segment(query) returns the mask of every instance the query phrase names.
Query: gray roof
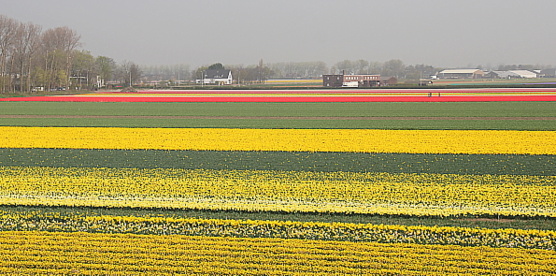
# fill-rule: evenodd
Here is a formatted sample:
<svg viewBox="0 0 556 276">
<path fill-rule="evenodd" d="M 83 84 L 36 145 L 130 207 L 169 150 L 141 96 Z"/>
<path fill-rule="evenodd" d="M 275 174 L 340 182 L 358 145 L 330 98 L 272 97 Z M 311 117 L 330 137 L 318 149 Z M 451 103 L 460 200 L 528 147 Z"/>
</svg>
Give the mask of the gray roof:
<svg viewBox="0 0 556 276">
<path fill-rule="evenodd" d="M 515 77 L 519 77 L 519 75 L 510 71 L 493 71 L 491 72 L 495 74 L 499 77 L 502 78 Z"/>
<path fill-rule="evenodd" d="M 447 69 L 440 72 L 442 74 L 473 74 L 478 72 L 482 72 L 482 70 L 478 69 Z"/>
<path fill-rule="evenodd" d="M 529 78 L 536 78 L 537 76 L 537 74 L 528 70 L 511 70 L 511 72 L 516 74 L 520 76 L 520 77 Z"/>
<path fill-rule="evenodd" d="M 230 70 L 220 69 L 209 69 L 204 72 L 204 78 L 211 79 L 224 79 L 228 78 L 229 74 L 230 74 Z"/>
<path fill-rule="evenodd" d="M 541 74 L 543 74 L 549 76 L 555 76 L 556 74 L 556 69 L 554 68 L 550 68 L 552 69 L 545 69 L 541 70 Z"/>
</svg>

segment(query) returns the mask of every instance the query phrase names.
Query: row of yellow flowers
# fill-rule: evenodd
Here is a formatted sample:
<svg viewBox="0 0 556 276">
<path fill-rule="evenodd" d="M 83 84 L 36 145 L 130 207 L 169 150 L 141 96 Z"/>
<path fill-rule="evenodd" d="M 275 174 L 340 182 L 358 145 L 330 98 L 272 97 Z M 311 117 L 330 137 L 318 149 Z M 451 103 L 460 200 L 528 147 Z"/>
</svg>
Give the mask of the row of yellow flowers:
<svg viewBox="0 0 556 276">
<path fill-rule="evenodd" d="M 157 235 L 177 235 L 265 238 L 269 237 L 276 238 L 365 242 L 400 243 L 433 244 L 539 249 L 556 250 L 556 231 L 542 230 L 469 228 L 464 227 L 411 226 L 395 225 L 383 225 L 330 222 L 305 222 L 254 220 L 239 220 L 163 217 L 110 216 L 66 215 L 57 213 L 11 212 L 2 211 L 0 215 L 0 231 L 54 231 L 73 232 L 80 231 L 102 233 L 127 233 Z"/>
<path fill-rule="evenodd" d="M 34 275 L 38 274 L 59 275 L 264 275 L 457 275 L 551 275 L 556 270 L 555 251 L 508 248 L 466 247 L 445 245 L 391 244 L 368 242 L 355 243 L 351 242 L 264 238 L 237 238 L 197 237 L 178 235 L 162 236 L 154 235 L 76 233 L 30 231 L 0 232 L 0 273 L 12 275 Z"/>
<path fill-rule="evenodd" d="M 239 151 L 300 151 L 325 152 L 430 153 L 500 154 L 556 154 L 556 131 L 500 131 L 478 130 L 381 130 L 359 129 L 254 129 L 176 128 L 115 128 L 65 127 L 0 127 L 0 146 L 6 148 L 68 148 L 91 149 L 149 149 L 172 150 L 216 150 Z"/>
<path fill-rule="evenodd" d="M 113 207 L 184 208 L 223 210 L 310 212 L 394 214 L 427 216 L 487 215 L 556 217 L 556 176 L 427 174 L 403 173 L 312 172 L 295 171 L 227 170 L 181 169 L 87 168 L 22 167 L 0 166 L 0 203 L 15 205 L 47 205 Z"/>
</svg>

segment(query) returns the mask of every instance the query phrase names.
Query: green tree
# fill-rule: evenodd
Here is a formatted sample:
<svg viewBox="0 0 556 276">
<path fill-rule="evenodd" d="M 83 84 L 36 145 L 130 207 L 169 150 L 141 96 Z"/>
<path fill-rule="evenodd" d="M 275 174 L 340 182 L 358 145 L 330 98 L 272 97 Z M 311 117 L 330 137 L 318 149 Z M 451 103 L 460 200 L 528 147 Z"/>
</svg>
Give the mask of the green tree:
<svg viewBox="0 0 556 276">
<path fill-rule="evenodd" d="M 46 75 L 46 71 L 42 68 L 41 67 L 37 67 L 32 75 L 32 83 L 36 86 L 40 86 L 45 87 L 47 82 L 48 82 L 48 79 Z"/>
<path fill-rule="evenodd" d="M 193 80 L 201 80 L 203 79 L 203 75 L 205 71 L 209 69 L 208 67 L 204 66 L 197 68 L 191 75 L 191 76 Z"/>
<path fill-rule="evenodd" d="M 92 84 L 91 79 L 97 75 L 95 63 L 95 58 L 87 51 L 83 50 L 81 51 L 74 51 L 73 56 L 73 61 L 70 80 L 71 80 L 71 86 L 80 89 L 92 89 Z"/>
<path fill-rule="evenodd" d="M 114 79 L 114 76 L 117 69 L 117 65 L 115 61 L 111 58 L 104 56 L 98 56 L 95 61 L 98 74 L 102 80 L 102 82 L 112 80 Z"/>
<path fill-rule="evenodd" d="M 220 63 L 216 63 L 211 65 L 207 68 L 210 70 L 223 70 L 225 69 L 223 65 Z"/>
</svg>

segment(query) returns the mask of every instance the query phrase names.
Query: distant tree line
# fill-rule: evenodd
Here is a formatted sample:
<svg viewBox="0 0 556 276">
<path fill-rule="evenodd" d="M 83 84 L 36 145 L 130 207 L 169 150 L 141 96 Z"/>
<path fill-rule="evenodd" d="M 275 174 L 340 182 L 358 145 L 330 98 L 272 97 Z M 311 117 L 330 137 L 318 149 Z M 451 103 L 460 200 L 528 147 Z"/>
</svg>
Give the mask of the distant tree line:
<svg viewBox="0 0 556 276">
<path fill-rule="evenodd" d="M 234 81 L 244 84 L 255 83 L 262 83 L 269 79 L 315 79 L 320 78 L 325 74 L 378 74 L 384 76 L 396 77 L 400 79 L 412 79 L 417 80 L 423 78 L 429 78 L 442 69 L 423 64 L 411 65 L 406 65 L 400 60 L 392 60 L 384 62 L 371 62 L 363 60 L 346 60 L 335 63 L 332 67 L 328 67 L 326 63 L 322 61 L 306 62 L 288 62 L 270 63 L 266 64 L 261 60 L 257 65 L 224 65 L 217 63 L 211 65 L 201 66 L 193 70 L 189 70 L 189 65 L 155 66 L 141 66 L 146 80 L 153 81 L 157 80 L 161 81 L 165 84 L 176 84 L 176 80 L 185 81 L 193 81 L 202 77 L 203 72 L 209 69 L 226 69 L 231 70 L 234 77 Z"/>
<path fill-rule="evenodd" d="M 209 66 L 202 66 L 198 68 L 191 73 L 192 80 L 200 79 L 204 71 L 209 70 L 231 70 L 235 82 L 241 84 L 250 84 L 263 83 L 274 75 L 274 71 L 268 66 L 264 64 L 262 58 L 257 65 L 250 65 L 246 66 L 242 65 L 227 65 L 225 66 L 220 63 L 216 63 Z"/>
<path fill-rule="evenodd" d="M 109 81 L 120 82 L 124 85 L 131 85 L 131 82 L 140 81 L 141 73 L 139 66 L 132 62 L 126 61 L 119 65 L 111 58 L 103 56 L 94 57 L 88 51 L 79 49 L 81 45 L 80 36 L 77 32 L 67 27 L 60 27 L 44 30 L 38 25 L 31 23 L 23 23 L 0 14 L 0 93 L 30 92 L 40 90 L 83 89 L 93 89 Z"/>
<path fill-rule="evenodd" d="M 335 63 L 329 68 L 324 61 L 304 62 L 284 62 L 263 64 L 261 60 L 257 65 L 223 65 L 220 63 L 216 63 L 209 66 L 202 66 L 190 71 L 188 65 L 156 66 L 144 66 L 142 68 L 145 73 L 145 78 L 151 80 L 164 80 L 164 83 L 173 84 L 175 80 L 188 81 L 193 81 L 201 77 L 203 71 L 216 68 L 232 70 L 234 81 L 238 81 L 243 84 L 264 82 L 268 79 L 315 79 L 320 78 L 325 74 L 375 74 L 387 77 L 395 77 L 401 80 L 412 80 L 427 79 L 445 69 L 424 64 L 405 65 L 403 61 L 396 59 L 390 60 L 383 62 L 369 61 L 360 59 L 358 60 L 345 60 Z M 481 65 L 473 66 L 467 66 L 467 68 L 474 68 L 486 70 L 515 70 L 519 69 L 528 70 L 553 68 L 553 66 L 524 64 L 516 64 L 512 65 L 500 65 L 495 68 L 486 67 Z"/>
<path fill-rule="evenodd" d="M 243 66 L 244 65 L 236 66 L 231 66 L 230 68 L 232 71 L 232 75 L 237 79 L 238 83 L 242 84 L 259 83 L 263 83 L 270 78 L 272 78 L 275 73 L 269 66 L 265 65 L 262 58 L 257 65 Z"/>
<path fill-rule="evenodd" d="M 515 64 L 511 65 L 499 65 L 496 70 L 502 71 L 515 70 L 538 70 L 554 68 L 553 66 L 542 65 L 536 64 L 537 65 L 529 64 Z M 479 65 L 479 69 L 483 69 L 483 67 Z"/>
<path fill-rule="evenodd" d="M 144 65 L 140 67 L 144 81 L 153 82 L 156 82 L 151 84 L 155 86 L 164 87 L 180 85 L 184 82 L 188 82 L 192 80 L 191 75 L 190 66 L 186 64 L 177 64 L 175 65 Z"/>
<path fill-rule="evenodd" d="M 418 80 L 418 79 L 427 78 L 434 75 L 442 69 L 436 68 L 430 65 L 421 64 L 413 65 L 405 65 L 400 59 L 395 59 L 384 62 L 371 62 L 361 59 L 359 60 L 346 60 L 339 62 L 332 66 L 330 72 L 334 74 L 344 73 L 345 74 L 375 74 L 390 77 L 395 77 L 399 79 Z"/>
<path fill-rule="evenodd" d="M 313 62 L 289 62 L 273 63 L 268 65 L 272 73 L 272 78 L 281 79 L 299 79 L 320 78 L 324 74 L 329 73 L 329 69 L 325 62 L 319 61 Z"/>
</svg>

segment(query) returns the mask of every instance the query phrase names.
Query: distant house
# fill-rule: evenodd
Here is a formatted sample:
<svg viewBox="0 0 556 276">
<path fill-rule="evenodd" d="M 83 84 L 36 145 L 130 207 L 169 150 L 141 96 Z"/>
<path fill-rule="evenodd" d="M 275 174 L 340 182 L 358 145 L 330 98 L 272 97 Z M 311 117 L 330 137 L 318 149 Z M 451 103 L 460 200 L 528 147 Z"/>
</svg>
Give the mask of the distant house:
<svg viewBox="0 0 556 276">
<path fill-rule="evenodd" d="M 196 79 L 196 83 L 201 84 L 219 84 L 217 85 L 232 84 L 233 82 L 232 72 L 231 70 L 221 69 L 211 69 L 203 71 L 203 75 L 201 79 Z"/>
<path fill-rule="evenodd" d="M 541 74 L 543 77 L 547 77 L 552 78 L 556 77 L 556 69 L 552 68 L 553 69 L 545 69 L 541 70 Z"/>
<path fill-rule="evenodd" d="M 483 78 L 485 74 L 485 72 L 479 69 L 447 69 L 438 73 L 438 77 L 444 79 L 470 79 Z"/>
<path fill-rule="evenodd" d="M 343 80 L 344 75 L 323 75 L 323 86 L 326 87 L 342 87 L 344 81 Z"/>
<path fill-rule="evenodd" d="M 394 85 L 398 83 L 398 81 L 397 77 L 392 76 L 384 77 L 381 76 L 380 79 L 380 85 L 383 86 Z"/>
<path fill-rule="evenodd" d="M 339 75 L 323 75 L 323 86 L 326 87 L 370 87 L 379 86 L 381 82 L 380 75 L 345 75 L 341 74 Z"/>
</svg>

